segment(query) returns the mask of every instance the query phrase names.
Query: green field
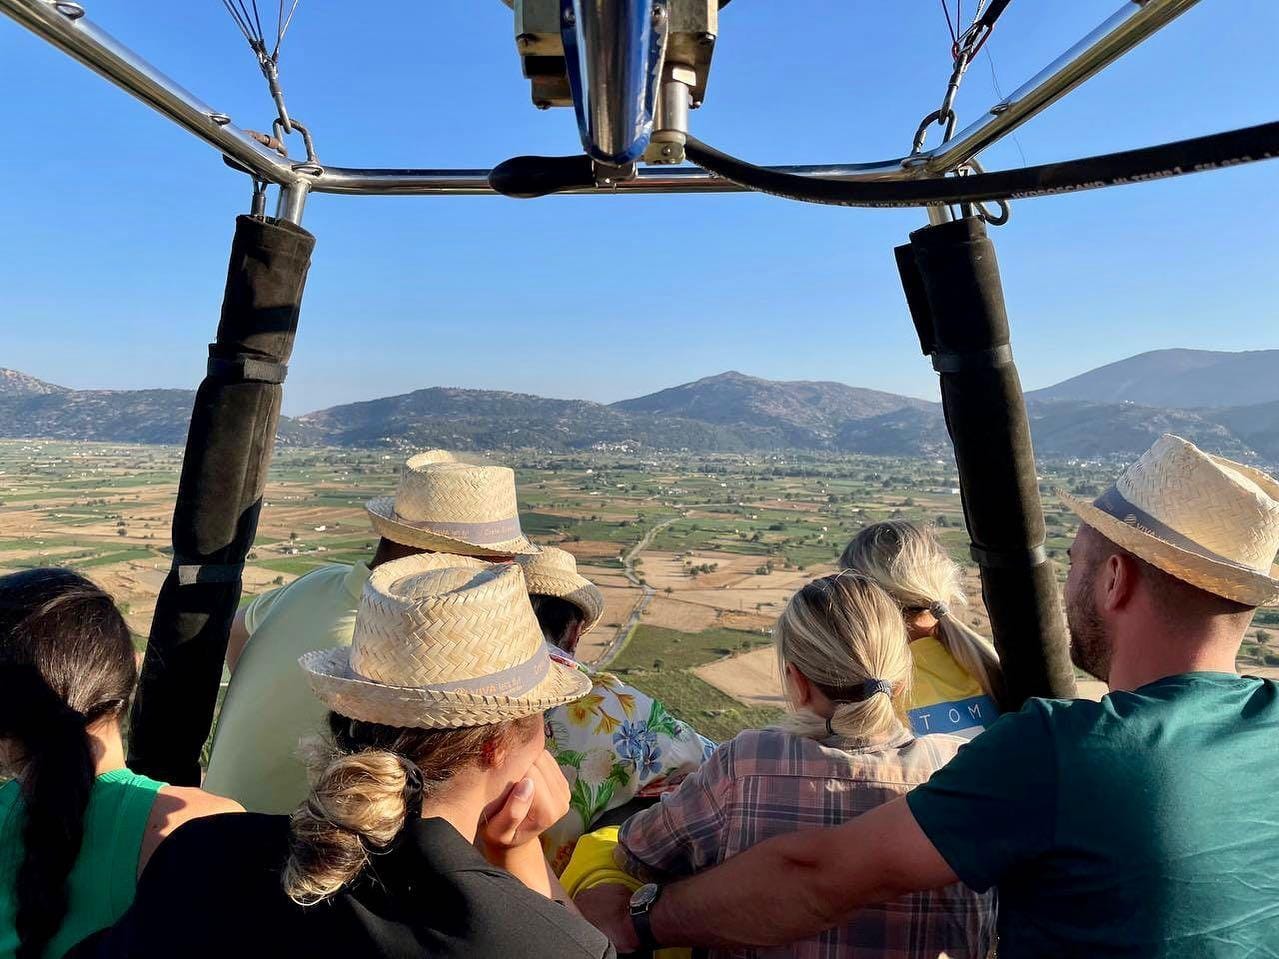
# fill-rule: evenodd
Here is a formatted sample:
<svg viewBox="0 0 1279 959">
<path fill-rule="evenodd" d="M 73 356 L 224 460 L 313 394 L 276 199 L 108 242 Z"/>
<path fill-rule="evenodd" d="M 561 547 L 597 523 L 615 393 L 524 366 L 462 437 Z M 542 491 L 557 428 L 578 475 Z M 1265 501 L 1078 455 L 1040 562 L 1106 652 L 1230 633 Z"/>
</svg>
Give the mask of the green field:
<svg viewBox="0 0 1279 959">
<path fill-rule="evenodd" d="M 728 655 L 770 645 L 769 638 L 758 633 L 732 629 L 713 629 L 695 633 L 687 633 L 665 628 L 643 624 L 636 627 L 620 653 L 613 660 L 610 669 L 616 672 L 630 668 L 650 670 L 685 669 L 703 665 Z"/>
<path fill-rule="evenodd" d="M 523 528 L 534 541 L 575 550 L 596 570 L 621 570 L 621 557 L 659 526 L 646 549 L 667 555 L 661 566 L 652 556 L 636 572 L 664 578 L 653 608 L 685 589 L 699 589 L 703 603 L 710 589 L 750 589 L 750 572 L 784 571 L 798 579 L 835 559 L 848 540 L 869 523 L 894 517 L 933 524 L 952 558 L 972 571 L 955 467 L 949 457 L 924 459 L 815 453 L 693 453 L 615 448 L 558 455 L 534 450 L 497 452 L 489 459 L 515 468 Z M 0 570 L 56 565 L 85 570 L 117 595 L 135 632 L 145 634 L 162 570 L 170 557 L 169 524 L 182 457 L 180 448 L 49 441 L 0 441 Z M 394 491 L 403 457 L 402 451 L 285 447 L 276 450 L 253 550 L 246 568 L 246 595 L 272 588 L 323 565 L 368 559 L 376 542 L 362 506 L 367 499 Z M 611 667 L 635 685 L 658 696 L 705 734 L 719 739 L 777 718 L 777 711 L 744 706 L 695 676 L 693 668 L 768 642 L 762 631 L 716 628 L 694 633 L 662 628 L 643 622 Z M 1115 463 L 1040 463 L 1049 555 L 1062 579 L 1076 518 L 1054 497 L 1057 487 L 1088 497 L 1110 484 L 1119 467 Z M 1239 659 L 1242 667 L 1279 664 L 1279 610 L 1260 610 Z M 726 621 L 762 628 L 779 606 L 739 595 L 716 611 L 732 610 L 738 618 Z M 630 600 L 620 577 L 611 576 L 616 629 Z"/>
<path fill-rule="evenodd" d="M 659 673 L 638 669 L 616 671 L 626 682 L 662 701 L 672 714 L 688 723 L 698 732 L 716 742 L 726 741 L 744 729 L 767 726 L 777 721 L 783 715 L 779 710 L 746 706 L 685 670 L 668 670 Z"/>
<path fill-rule="evenodd" d="M 782 714 L 777 710 L 744 705 L 699 678 L 690 670 L 730 654 L 770 645 L 770 639 L 757 633 L 728 629 L 712 629 L 693 634 L 648 625 L 641 625 L 635 628 L 625 646 L 608 669 L 636 687 L 662 701 L 673 714 L 687 722 L 704 735 L 720 742 L 747 728 L 756 728 L 775 722 Z"/>
</svg>

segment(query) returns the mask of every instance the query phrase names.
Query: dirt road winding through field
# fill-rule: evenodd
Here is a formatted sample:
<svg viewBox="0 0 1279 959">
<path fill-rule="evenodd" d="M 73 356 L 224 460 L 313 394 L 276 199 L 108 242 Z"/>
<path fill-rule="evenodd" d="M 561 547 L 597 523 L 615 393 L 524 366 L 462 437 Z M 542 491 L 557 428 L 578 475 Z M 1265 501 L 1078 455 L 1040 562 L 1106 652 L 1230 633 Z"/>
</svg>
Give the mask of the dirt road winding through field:
<svg viewBox="0 0 1279 959">
<path fill-rule="evenodd" d="M 677 516 L 666 520 L 650 529 L 634 547 L 623 556 L 623 573 L 632 585 L 639 587 L 643 591 L 627 620 L 620 626 L 614 638 L 595 661 L 593 665 L 600 668 L 606 667 L 621 650 L 634 627 L 637 626 L 643 613 L 656 591 L 646 583 L 642 582 L 634 567 L 635 560 L 651 543 L 656 534 L 681 517 Z"/>
</svg>

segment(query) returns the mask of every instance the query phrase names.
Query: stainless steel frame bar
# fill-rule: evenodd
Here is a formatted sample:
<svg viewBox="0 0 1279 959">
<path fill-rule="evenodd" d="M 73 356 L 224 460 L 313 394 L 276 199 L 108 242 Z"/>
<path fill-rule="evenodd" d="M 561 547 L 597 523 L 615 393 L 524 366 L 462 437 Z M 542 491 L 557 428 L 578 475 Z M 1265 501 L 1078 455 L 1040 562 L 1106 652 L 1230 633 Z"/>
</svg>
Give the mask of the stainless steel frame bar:
<svg viewBox="0 0 1279 959">
<path fill-rule="evenodd" d="M 47 41 L 259 176 L 273 183 L 288 183 L 298 178 L 287 160 L 264 148 L 222 114 L 207 105 L 92 23 L 87 17 L 61 13 L 55 0 L 0 0 L 0 10 Z"/>
<path fill-rule="evenodd" d="M 60 12 L 58 0 L 0 0 L 1 11 L 264 179 L 282 186 L 305 185 L 302 191 L 290 191 L 290 210 L 299 217 L 307 192 L 364 195 L 492 195 L 485 169 L 368 169 L 325 166 L 319 174 L 294 169 L 292 163 L 262 146 L 244 132 L 82 16 L 76 17 Z M 1126 0 L 1123 6 L 1090 34 L 944 146 L 913 156 L 859 164 L 778 166 L 777 171 L 847 180 L 895 180 L 940 175 L 971 159 L 1196 4 L 1200 0 Z M 642 168 L 636 179 L 572 191 L 579 194 L 714 193 L 742 192 L 742 188 L 694 167 Z"/>
<path fill-rule="evenodd" d="M 277 201 L 276 219 L 287 221 L 300 226 L 308 194 L 310 190 L 309 184 L 304 181 L 300 181 L 289 185 L 282 185 L 279 189 Z"/>
<path fill-rule="evenodd" d="M 927 174 L 936 175 L 956 168 L 1017 128 L 1195 5 L 1200 0 L 1129 0 L 1118 11 L 1036 75 L 991 109 L 978 121 L 958 132 L 950 142 L 929 153 L 925 168 Z"/>
</svg>

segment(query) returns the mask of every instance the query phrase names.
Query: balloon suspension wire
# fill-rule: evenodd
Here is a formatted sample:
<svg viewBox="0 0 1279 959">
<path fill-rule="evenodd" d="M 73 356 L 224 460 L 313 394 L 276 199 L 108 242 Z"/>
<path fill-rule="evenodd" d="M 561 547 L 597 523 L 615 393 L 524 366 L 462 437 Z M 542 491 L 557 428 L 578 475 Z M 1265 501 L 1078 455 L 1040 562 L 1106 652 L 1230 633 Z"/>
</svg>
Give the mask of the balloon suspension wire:
<svg viewBox="0 0 1279 959">
<path fill-rule="evenodd" d="M 281 47 L 300 1 L 293 0 L 286 14 L 285 8 L 286 0 L 279 0 L 275 29 L 275 43 L 268 52 L 266 36 L 257 0 L 222 0 L 223 5 L 244 37 L 257 60 L 277 109 L 278 121 L 286 134 L 293 131 L 294 125 L 285 106 L 284 96 L 279 80 L 278 64 Z"/>
</svg>

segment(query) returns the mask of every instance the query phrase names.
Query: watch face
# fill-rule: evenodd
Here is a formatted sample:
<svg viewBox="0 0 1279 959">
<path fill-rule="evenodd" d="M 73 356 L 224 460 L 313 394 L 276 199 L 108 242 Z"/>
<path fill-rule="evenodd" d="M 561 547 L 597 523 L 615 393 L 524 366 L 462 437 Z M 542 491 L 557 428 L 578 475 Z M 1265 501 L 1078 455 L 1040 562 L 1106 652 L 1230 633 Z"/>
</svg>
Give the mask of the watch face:
<svg viewBox="0 0 1279 959">
<path fill-rule="evenodd" d="M 659 888 L 657 884 L 647 884 L 638 889 L 631 898 L 630 903 L 630 907 L 632 911 L 646 911 L 656 899 L 658 894 Z"/>
</svg>

